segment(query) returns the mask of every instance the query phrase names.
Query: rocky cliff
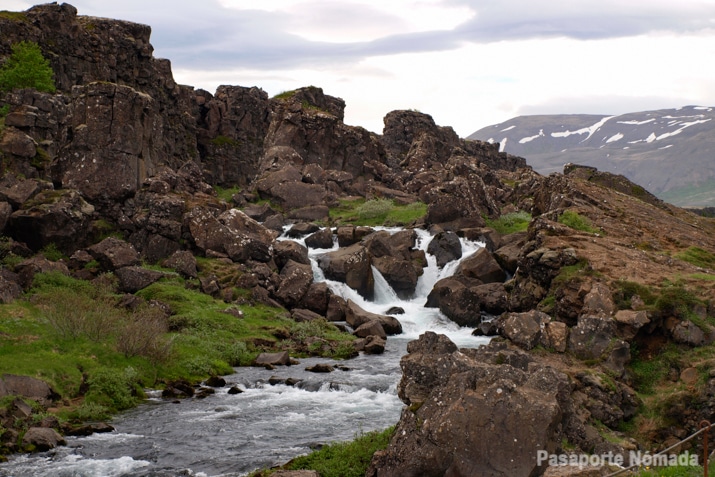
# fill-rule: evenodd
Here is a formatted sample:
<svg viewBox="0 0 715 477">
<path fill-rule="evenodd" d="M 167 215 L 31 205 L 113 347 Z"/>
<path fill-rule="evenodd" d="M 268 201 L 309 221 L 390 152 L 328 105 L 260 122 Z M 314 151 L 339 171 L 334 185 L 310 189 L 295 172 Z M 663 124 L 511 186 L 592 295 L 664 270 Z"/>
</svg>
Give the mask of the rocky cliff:
<svg viewBox="0 0 715 477">
<path fill-rule="evenodd" d="M 638 394 L 643 385 L 636 363 L 653 361 L 664 347 L 675 346 L 683 357 L 667 363 L 667 384 L 678 385 L 681 370 L 706 366 L 715 334 L 715 296 L 711 287 L 715 266 L 715 221 L 664 203 L 627 178 L 575 165 L 546 178 L 527 167 L 524 159 L 500 152 L 495 144 L 460 139 L 451 128 L 436 125 L 429 115 L 411 111 L 388 112 L 382 136 L 343 123 L 344 102 L 311 86 L 270 98 L 257 87 L 220 86 L 214 94 L 174 83 L 168 61 L 153 58 L 147 25 L 80 16 L 72 5 L 53 3 L 0 18 L 0 55 L 7 55 L 14 41 L 35 40 L 55 70 L 58 92 L 51 94 L 25 89 L 2 94 L 0 106 L 7 105 L 0 133 L 0 233 L 5 236 L 0 253 L 23 258 L 0 268 L 0 302 L 10 302 L 30 287 L 34 274 L 53 270 L 91 281 L 108 272 L 117 277 L 117 292 L 131 295 L 164 276 L 140 265 L 160 263 L 195 281 L 198 289 L 231 304 L 268 304 L 287 311 L 296 321 L 323 317 L 331 321 L 347 321 L 369 352 L 378 352 L 387 335 L 402 332 L 394 316 L 370 314 L 332 294 L 324 283 L 315 283 L 305 248 L 295 242 L 274 240 L 286 223 L 312 247 L 327 248 L 336 238 L 341 248 L 320 260 L 324 274 L 370 296 L 373 266 L 402 294 L 413 292 L 425 260 L 410 229 L 395 235 L 331 221 L 330 210 L 346 198 L 389 199 L 395 204 L 426 203 L 426 216 L 408 225 L 428 228 L 435 236 L 428 252 L 444 264 L 459 255 L 457 236 L 483 240 L 488 246 L 463 263 L 455 275 L 437 284 L 427 302 L 457 323 L 499 337 L 484 350 L 464 351 L 438 336 L 424 335 L 404 359 L 400 396 L 407 405 L 390 448 L 375 457 L 370 475 L 472 475 L 481 468 L 496 476 L 538 475 L 545 470 L 531 459 L 539 448 L 552 452 L 608 450 L 621 451 L 639 445 L 658 445 L 692 430 L 702 418 L 712 419 L 714 381 L 709 376 L 687 390 L 689 402 L 698 402 L 696 410 L 675 409 L 647 432 L 620 432 L 637 421 L 639 405 L 664 406 Z M 503 235 L 489 227 L 518 213 L 532 216 L 527 229 Z M 36 253 L 53 245 L 68 258 L 53 262 Z M 215 269 L 201 269 L 195 256 L 218 261 Z M 232 190 L 231 198 L 218 198 L 217 186 Z"/>
</svg>

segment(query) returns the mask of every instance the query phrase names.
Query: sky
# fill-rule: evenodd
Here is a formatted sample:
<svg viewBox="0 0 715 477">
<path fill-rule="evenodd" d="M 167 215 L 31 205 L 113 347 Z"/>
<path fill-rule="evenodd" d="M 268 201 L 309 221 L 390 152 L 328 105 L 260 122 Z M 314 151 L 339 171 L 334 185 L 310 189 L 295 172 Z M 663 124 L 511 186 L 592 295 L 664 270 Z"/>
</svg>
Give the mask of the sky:
<svg viewBox="0 0 715 477">
<path fill-rule="evenodd" d="M 218 85 L 259 86 L 271 96 L 304 86 L 320 86 L 326 94 L 346 100 L 345 123 L 382 133 L 384 115 L 393 110 L 414 109 L 431 115 L 440 126 L 451 126 L 463 138 L 477 130 L 525 114 L 618 114 L 691 105 L 715 106 L 715 0 L 200 0 L 70 0 L 80 14 L 127 20 L 151 25 L 154 56 L 171 60 L 175 81 L 214 92 Z M 0 0 L 0 10 L 23 10 L 38 2 Z"/>
</svg>

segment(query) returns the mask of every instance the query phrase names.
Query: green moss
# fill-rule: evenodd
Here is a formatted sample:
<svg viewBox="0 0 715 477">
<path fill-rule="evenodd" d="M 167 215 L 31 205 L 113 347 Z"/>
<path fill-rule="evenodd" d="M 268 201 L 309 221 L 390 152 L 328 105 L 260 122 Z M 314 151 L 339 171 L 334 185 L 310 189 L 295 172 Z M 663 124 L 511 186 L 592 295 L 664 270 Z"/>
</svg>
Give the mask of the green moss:
<svg viewBox="0 0 715 477">
<path fill-rule="evenodd" d="M 486 219 L 486 225 L 492 228 L 501 234 L 504 235 L 527 230 L 529 224 L 532 218 L 530 214 L 526 212 L 520 211 L 521 212 L 516 212 L 505 214 L 496 219 Z"/>
<path fill-rule="evenodd" d="M 48 167 L 51 162 L 51 158 L 47 151 L 40 147 L 37 147 L 35 156 L 31 159 L 30 165 L 36 169 L 40 170 L 44 170 Z"/>
</svg>

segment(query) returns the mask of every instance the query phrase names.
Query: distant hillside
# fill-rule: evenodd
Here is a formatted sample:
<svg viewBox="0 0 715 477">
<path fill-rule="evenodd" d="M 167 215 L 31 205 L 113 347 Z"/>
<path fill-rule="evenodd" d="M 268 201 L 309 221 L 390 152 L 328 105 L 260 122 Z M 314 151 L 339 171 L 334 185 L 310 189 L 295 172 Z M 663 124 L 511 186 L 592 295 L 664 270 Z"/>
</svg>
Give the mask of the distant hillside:
<svg viewBox="0 0 715 477">
<path fill-rule="evenodd" d="M 661 198 L 676 205 L 701 207 L 715 205 L 715 115 L 715 107 L 688 106 L 681 108 L 631 113 L 617 116 L 593 115 L 546 115 L 520 116 L 499 124 L 480 129 L 467 138 L 500 143 L 500 150 L 526 158 L 529 165 L 542 174 L 561 171 L 564 164 L 570 162 L 593 166 L 601 170 L 624 175 Z"/>
</svg>

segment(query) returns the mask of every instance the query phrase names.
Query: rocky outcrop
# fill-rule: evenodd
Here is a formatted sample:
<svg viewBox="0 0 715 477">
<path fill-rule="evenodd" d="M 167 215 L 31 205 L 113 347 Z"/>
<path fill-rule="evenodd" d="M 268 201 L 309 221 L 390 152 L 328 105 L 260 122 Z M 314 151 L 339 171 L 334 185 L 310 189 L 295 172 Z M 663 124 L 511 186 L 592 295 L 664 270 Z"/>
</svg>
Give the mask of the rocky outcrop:
<svg viewBox="0 0 715 477">
<path fill-rule="evenodd" d="M 348 247 L 342 247 L 335 251 L 327 253 L 318 258 L 318 264 L 325 274 L 326 278 L 341 281 L 357 291 L 366 298 L 371 298 L 374 292 L 374 279 L 371 266 L 370 258 L 365 247 L 359 244 L 355 244 Z"/>
<path fill-rule="evenodd" d="M 403 412 L 392 440 L 386 451 L 376 453 L 367 474 L 371 476 L 414 475 L 484 475 L 497 476 L 536 475 L 541 471 L 536 462 L 536 450 L 557 451 L 563 437 L 573 430 L 574 411 L 568 377 L 555 369 L 537 362 L 527 354 L 511 351 L 501 346 L 488 346 L 478 350 L 460 350 L 444 336 L 428 332 L 408 345 L 408 354 L 401 361 L 403 376 L 398 389 L 399 396 L 408 406 Z M 496 364 L 498 353 L 502 353 L 501 364 Z"/>
</svg>

